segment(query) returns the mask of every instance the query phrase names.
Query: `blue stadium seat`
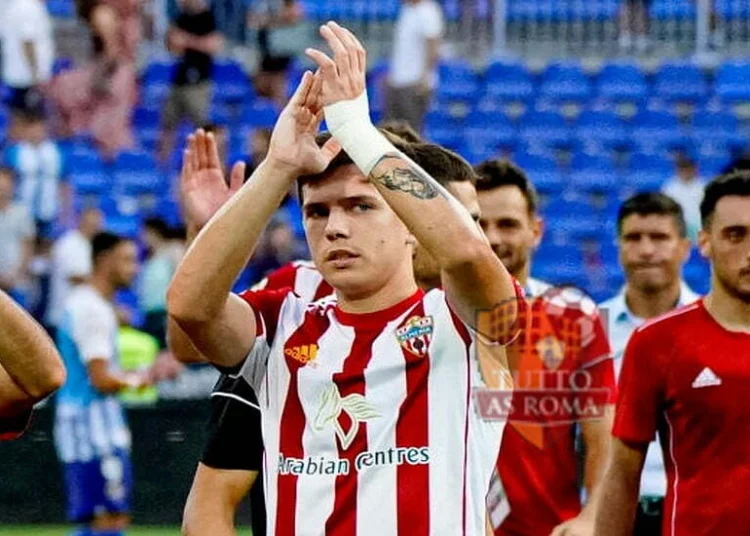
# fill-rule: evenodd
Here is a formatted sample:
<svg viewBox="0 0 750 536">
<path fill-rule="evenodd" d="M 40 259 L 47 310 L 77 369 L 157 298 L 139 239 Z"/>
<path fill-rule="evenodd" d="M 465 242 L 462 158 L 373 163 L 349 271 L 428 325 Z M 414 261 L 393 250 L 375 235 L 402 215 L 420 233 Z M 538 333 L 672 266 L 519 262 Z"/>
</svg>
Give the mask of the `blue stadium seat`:
<svg viewBox="0 0 750 536">
<path fill-rule="evenodd" d="M 241 121 L 244 127 L 257 128 L 273 128 L 280 112 L 273 101 L 259 98 L 250 104 L 243 113 Z"/>
<path fill-rule="evenodd" d="M 704 101 L 708 94 L 708 85 L 704 75 L 698 67 L 688 61 L 679 63 L 669 63 L 662 66 L 655 76 L 654 88 L 656 95 L 670 101 L 690 102 L 694 103 Z"/>
<path fill-rule="evenodd" d="M 48 11 L 51 16 L 57 18 L 73 18 L 76 16 L 76 12 L 74 0 L 47 0 L 46 2 Z"/>
<path fill-rule="evenodd" d="M 582 102 L 588 99 L 591 95 L 591 85 L 588 78 L 578 63 L 560 63 L 552 65 L 543 73 L 539 92 L 542 97 L 555 101 L 578 102 Z"/>
<path fill-rule="evenodd" d="M 645 190 L 651 191 L 660 189 L 664 183 L 672 177 L 675 173 L 675 164 L 670 158 L 660 155 L 633 153 L 630 158 L 626 179 L 626 183 L 631 189 L 636 191 Z"/>
<path fill-rule="evenodd" d="M 519 62 L 515 63 L 494 62 L 490 64 L 485 74 L 485 96 L 491 99 L 495 99 L 506 102 L 520 101 L 525 102 L 529 101 L 533 98 L 535 93 L 533 80 L 525 65 Z"/>
<path fill-rule="evenodd" d="M 516 127 L 504 114 L 498 113 L 471 112 L 466 119 L 466 127 L 464 133 L 464 139 L 466 143 L 474 147 L 484 147 L 496 150 L 501 147 L 511 147 L 515 146 L 518 140 L 518 132 Z"/>
<path fill-rule="evenodd" d="M 744 148 L 745 144 L 745 140 L 740 133 L 739 123 L 736 117 L 730 112 L 723 110 L 700 109 L 695 111 L 692 120 L 692 129 L 691 133 L 694 141 L 699 144 L 707 140 L 717 143 L 739 148 Z"/>
<path fill-rule="evenodd" d="M 530 111 L 521 118 L 520 134 L 523 141 L 531 145 L 545 145 L 553 147 L 561 147 L 568 146 L 571 140 L 570 129 L 564 117 L 558 113 L 547 111 Z"/>
<path fill-rule="evenodd" d="M 672 149 L 684 146 L 686 140 L 677 118 L 672 114 L 666 111 L 645 110 L 640 112 L 633 118 L 631 135 L 634 145 L 642 150 L 667 148 Z"/>
<path fill-rule="evenodd" d="M 745 0 L 714 0 L 714 7 L 715 11 L 719 17 L 724 20 L 734 20 L 739 19 L 744 21 L 750 18 L 750 4 Z"/>
<path fill-rule="evenodd" d="M 477 98 L 480 87 L 479 78 L 470 64 L 463 62 L 452 62 L 450 63 L 444 63 L 439 66 L 439 84 L 437 90 L 437 96 L 440 100 L 469 102 Z"/>
<path fill-rule="evenodd" d="M 122 194 L 136 196 L 149 194 L 156 195 L 164 192 L 169 188 L 169 184 L 164 175 L 160 170 L 151 154 L 145 152 L 125 151 L 117 155 L 113 164 L 115 185 Z"/>
<path fill-rule="evenodd" d="M 602 98 L 613 101 L 624 101 L 639 102 L 645 100 L 649 92 L 649 87 L 644 75 L 636 64 L 630 63 L 610 63 L 603 68 L 597 77 L 596 88 L 597 94 Z"/>
<path fill-rule="evenodd" d="M 695 2 L 691 0 L 655 0 L 650 7 L 650 16 L 655 19 L 660 20 L 687 19 L 694 20 L 696 16 L 696 9 Z"/>
<path fill-rule="evenodd" d="M 620 178 L 611 160 L 599 157 L 590 157 L 582 153 L 579 153 L 575 155 L 571 164 L 570 185 L 577 193 L 608 193 L 617 189 L 620 182 Z"/>
<path fill-rule="evenodd" d="M 240 64 L 231 60 L 215 61 L 213 68 L 212 76 L 215 86 L 214 90 L 217 96 L 225 102 L 242 102 L 252 97 L 252 88 L 247 75 Z"/>
<path fill-rule="evenodd" d="M 750 102 L 750 62 L 744 61 L 724 63 L 717 71 L 715 84 L 716 88 L 716 93 L 724 102 L 731 103 Z"/>
<path fill-rule="evenodd" d="M 435 143 L 451 148 L 458 148 L 462 143 L 462 131 L 463 123 L 447 113 L 436 111 L 429 111 L 425 118 L 425 138 Z"/>
<path fill-rule="evenodd" d="M 171 61 L 154 62 L 148 65 L 143 72 L 142 77 L 141 98 L 144 105 L 150 108 L 159 108 L 169 92 L 177 63 Z"/>
<path fill-rule="evenodd" d="M 142 221 L 137 215 L 128 216 L 124 215 L 112 215 L 108 215 L 105 219 L 105 229 L 110 232 L 120 236 L 136 240 L 140 236 Z"/>
<path fill-rule="evenodd" d="M 592 111 L 588 110 L 581 113 L 576 121 L 575 130 L 576 136 L 584 145 L 588 142 L 592 142 L 607 149 L 613 149 L 627 148 L 630 143 L 627 126 L 623 120 L 613 111 Z"/>
<path fill-rule="evenodd" d="M 69 165 L 68 169 L 70 182 L 76 195 L 83 196 L 87 196 L 91 195 L 98 196 L 105 194 L 111 190 L 111 180 L 104 167 L 99 155 L 87 156 L 82 155 L 69 159 Z"/>
<path fill-rule="evenodd" d="M 52 68 L 53 77 L 70 70 L 74 68 L 75 66 L 73 59 L 69 57 L 60 57 L 56 58 L 53 64 L 53 70 Z"/>
</svg>

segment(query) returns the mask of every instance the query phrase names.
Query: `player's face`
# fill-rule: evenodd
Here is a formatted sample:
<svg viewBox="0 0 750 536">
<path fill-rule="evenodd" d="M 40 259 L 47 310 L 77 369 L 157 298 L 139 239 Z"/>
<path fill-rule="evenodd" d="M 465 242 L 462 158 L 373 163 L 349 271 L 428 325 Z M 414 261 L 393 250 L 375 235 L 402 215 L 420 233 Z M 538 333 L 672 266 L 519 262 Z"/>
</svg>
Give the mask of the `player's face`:
<svg viewBox="0 0 750 536">
<path fill-rule="evenodd" d="M 432 255 L 418 244 L 415 247 L 413 263 L 414 274 L 417 281 L 426 286 L 434 288 L 440 285 L 440 270 L 439 265 Z M 447 184 L 446 188 L 471 214 L 474 221 L 478 221 L 480 212 L 476 189 L 473 184 L 467 181 L 453 182 Z"/>
<path fill-rule="evenodd" d="M 481 210 L 480 225 L 495 253 L 507 269 L 514 277 L 518 277 L 529 265 L 531 253 L 539 244 L 542 234 L 542 223 L 540 219 L 529 214 L 527 202 L 521 190 L 514 186 L 503 186 L 491 190 L 478 192 L 478 200 Z"/>
<path fill-rule="evenodd" d="M 711 260 L 715 281 L 719 284 L 729 293 L 745 302 L 750 304 L 750 196 L 728 196 L 721 198 L 718 202 L 711 222 L 708 229 L 701 231 L 699 239 L 701 252 Z"/>
<path fill-rule="evenodd" d="M 689 255 L 690 243 L 688 239 L 680 237 L 677 224 L 672 216 L 668 215 L 653 214 L 644 216 L 632 213 L 623 220 L 619 237 L 620 261 L 627 278 L 628 284 L 646 293 L 657 292 L 669 286 L 681 277 L 681 270 Z"/>
<path fill-rule="evenodd" d="M 131 241 L 126 241 L 119 244 L 111 253 L 111 269 L 110 273 L 115 286 L 121 288 L 129 287 L 133 283 L 138 271 L 138 251 L 135 243 Z"/>
<path fill-rule="evenodd" d="M 346 165 L 337 169 L 321 181 L 303 186 L 303 216 L 307 239 L 314 262 L 328 283 L 351 299 L 370 296 L 386 286 L 400 270 L 412 270 L 411 260 L 414 240 L 404 225 L 375 188 L 354 165 Z"/>
</svg>

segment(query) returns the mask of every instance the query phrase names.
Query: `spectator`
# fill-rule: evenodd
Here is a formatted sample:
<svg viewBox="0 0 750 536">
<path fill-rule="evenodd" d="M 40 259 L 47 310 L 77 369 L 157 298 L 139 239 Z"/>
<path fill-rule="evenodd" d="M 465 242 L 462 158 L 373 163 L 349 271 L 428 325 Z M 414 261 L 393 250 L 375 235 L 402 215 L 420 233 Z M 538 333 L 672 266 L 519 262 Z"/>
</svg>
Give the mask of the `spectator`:
<svg viewBox="0 0 750 536">
<path fill-rule="evenodd" d="M 663 186 L 662 191 L 680 204 L 687 224 L 688 236 L 694 244 L 697 240 L 698 232 L 701 227 L 700 206 L 703 196 L 705 184 L 699 177 L 697 162 L 685 156 L 678 156 L 676 163 L 677 174 Z"/>
<path fill-rule="evenodd" d="M 26 291 L 28 287 L 28 278 L 30 263 L 33 256 L 35 235 L 35 231 L 33 219 L 27 209 L 23 204 L 14 201 L 15 178 L 12 170 L 8 168 L 0 168 L 0 289 L 5 291 L 19 303 L 24 305 Z"/>
<path fill-rule="evenodd" d="M 64 303 L 73 287 L 86 282 L 91 273 L 92 267 L 92 252 L 91 239 L 102 230 L 103 215 L 98 208 L 88 208 L 81 213 L 77 228 L 69 230 L 56 241 L 52 249 L 50 296 L 46 315 L 45 323 L 50 331 L 55 331 L 62 320 Z"/>
<path fill-rule="evenodd" d="M 259 281 L 268 274 L 295 260 L 309 258 L 309 253 L 306 247 L 296 238 L 292 226 L 286 221 L 283 210 L 269 225 L 247 270 L 244 276 L 252 279 L 253 283 Z"/>
<path fill-rule="evenodd" d="M 624 0 L 621 5 L 620 10 L 620 32 L 619 43 L 620 47 L 623 52 L 631 52 L 635 46 L 636 53 L 644 53 L 648 48 L 649 43 L 648 38 L 648 11 L 651 0 Z"/>
<path fill-rule="evenodd" d="M 107 57 L 116 58 L 127 63 L 134 63 L 137 58 L 138 47 L 141 39 L 141 8 L 142 0 L 76 0 L 79 16 L 87 21 L 94 36 L 95 44 L 95 49 L 101 47 Z M 97 45 L 96 41 L 101 41 Z"/>
<path fill-rule="evenodd" d="M 148 258 L 144 264 L 141 278 L 140 297 L 140 306 L 145 316 L 143 330 L 158 341 L 160 350 L 166 348 L 166 292 L 170 281 L 177 267 L 177 262 L 171 246 L 169 229 L 166 223 L 161 219 L 153 218 L 145 221 L 145 241 L 148 251 Z"/>
<path fill-rule="evenodd" d="M 423 122 L 437 79 L 436 69 L 438 60 L 440 40 L 443 33 L 444 25 L 442 13 L 438 3 L 433 0 L 404 0 L 404 5 L 396 23 L 386 106 L 386 120 L 402 119 L 408 122 L 418 133 L 422 131 Z"/>
<path fill-rule="evenodd" d="M 32 109 L 16 114 L 15 143 L 9 146 L 4 155 L 4 163 L 13 169 L 18 179 L 19 198 L 35 219 L 38 235 L 43 239 L 51 238 L 55 224 L 61 214 L 63 223 L 70 221 L 71 201 L 71 192 L 64 175 L 64 156 L 57 144 L 48 135 L 42 105 L 37 105 Z"/>
<path fill-rule="evenodd" d="M 3 4 L 3 16 L 0 22 L 0 36 L 2 44 L 2 81 L 9 89 L 8 104 L 15 109 L 23 109 L 39 104 L 40 93 L 33 90 L 47 83 L 51 77 L 55 53 L 52 22 L 43 0 L 6 0 Z"/>
<path fill-rule="evenodd" d="M 208 3 L 204 0 L 180 0 L 180 14 L 168 31 L 167 40 L 168 50 L 182 58 L 178 64 L 164 112 L 161 156 L 162 162 L 167 162 L 174 145 L 174 132 L 181 120 L 188 119 L 196 126 L 202 126 L 207 120 L 213 84 L 211 80 L 213 63 L 213 58 L 223 47 L 223 39 L 217 28 L 216 21 Z"/>
<path fill-rule="evenodd" d="M 135 65 L 132 60 L 134 49 L 130 19 L 123 18 L 122 12 L 112 8 L 109 2 L 102 0 L 79 0 L 79 13 L 89 24 L 92 34 L 93 60 L 81 68 L 66 72 L 56 78 L 51 87 L 50 94 L 56 108 L 59 134 L 63 136 L 90 135 L 106 157 L 113 158 L 118 151 L 132 147 L 133 141 L 131 122 L 132 111 L 137 98 Z M 139 0 L 122 0 L 123 6 L 139 4 Z"/>
<path fill-rule="evenodd" d="M 255 80 L 256 89 L 259 95 L 270 98 L 281 108 L 287 103 L 287 85 L 286 74 L 293 58 L 299 51 L 295 49 L 299 43 L 304 41 L 299 34 L 304 16 L 300 3 L 295 0 L 263 0 L 255 4 L 249 15 L 248 24 L 257 29 L 258 44 L 261 56 L 261 63 L 258 75 Z"/>
</svg>

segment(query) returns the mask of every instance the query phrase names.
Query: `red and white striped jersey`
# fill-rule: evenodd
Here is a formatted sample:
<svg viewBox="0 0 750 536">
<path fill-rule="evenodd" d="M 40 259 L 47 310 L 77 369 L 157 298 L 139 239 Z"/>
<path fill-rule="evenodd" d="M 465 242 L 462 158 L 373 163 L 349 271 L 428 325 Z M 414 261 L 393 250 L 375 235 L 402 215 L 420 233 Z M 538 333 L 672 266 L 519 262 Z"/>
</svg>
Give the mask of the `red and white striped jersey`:
<svg viewBox="0 0 750 536">
<path fill-rule="evenodd" d="M 295 294 L 307 302 L 311 302 L 333 294 L 334 290 L 325 280 L 312 261 L 298 260 L 289 263 L 274 271 L 254 286 L 250 290 L 276 290 L 286 288 L 291 288 Z"/>
<path fill-rule="evenodd" d="M 338 309 L 335 295 L 310 304 L 287 289 L 250 291 L 241 295 L 256 311 L 256 341 L 241 373 L 256 391 L 261 408 L 265 449 L 265 484 L 269 536 L 475 535 L 484 533 L 486 490 L 500 446 L 504 422 L 481 419 L 472 392 L 484 386 L 474 351 L 476 343 L 468 327 L 450 310 L 442 290 L 422 291 L 385 310 L 368 314 L 349 314 Z"/>
</svg>

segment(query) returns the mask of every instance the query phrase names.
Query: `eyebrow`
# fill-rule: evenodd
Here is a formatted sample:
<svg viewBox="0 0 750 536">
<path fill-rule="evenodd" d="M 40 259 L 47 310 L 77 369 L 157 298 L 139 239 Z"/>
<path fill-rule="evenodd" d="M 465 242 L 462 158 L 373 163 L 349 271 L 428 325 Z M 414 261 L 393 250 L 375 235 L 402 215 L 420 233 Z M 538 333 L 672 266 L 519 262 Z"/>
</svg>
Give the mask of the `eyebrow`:
<svg viewBox="0 0 750 536">
<path fill-rule="evenodd" d="M 354 196 L 350 196 L 336 200 L 336 203 L 342 203 L 352 205 L 362 203 L 366 203 L 376 205 L 380 203 L 380 201 L 377 197 L 369 195 L 356 195 Z M 331 205 L 331 203 L 323 202 L 305 202 L 302 208 L 305 211 L 311 208 L 325 208 Z"/>
</svg>

